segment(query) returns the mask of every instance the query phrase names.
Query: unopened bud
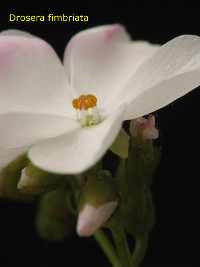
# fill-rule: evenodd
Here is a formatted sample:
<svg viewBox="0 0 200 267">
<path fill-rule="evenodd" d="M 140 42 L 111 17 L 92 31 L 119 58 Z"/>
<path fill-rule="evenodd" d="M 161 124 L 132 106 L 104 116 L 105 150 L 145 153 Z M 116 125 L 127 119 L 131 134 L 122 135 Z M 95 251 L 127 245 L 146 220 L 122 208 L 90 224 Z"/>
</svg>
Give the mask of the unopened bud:
<svg viewBox="0 0 200 267">
<path fill-rule="evenodd" d="M 39 235 L 43 238 L 52 241 L 61 241 L 65 239 L 71 232 L 73 228 L 74 224 L 74 220 L 73 217 L 69 216 L 70 217 L 59 218 L 47 215 L 46 213 L 40 211 L 37 215 L 36 218 L 36 225 Z"/>
<path fill-rule="evenodd" d="M 67 216 L 69 216 L 70 213 L 67 207 L 66 200 L 66 195 L 69 194 L 69 191 L 67 187 L 65 186 L 61 186 L 61 187 L 57 189 L 42 195 L 40 198 L 39 205 L 39 209 L 43 211 L 49 215 L 50 216 L 56 217 L 59 218 L 63 218 Z"/>
<path fill-rule="evenodd" d="M 145 236 L 149 234 L 153 227 L 155 222 L 155 213 L 154 206 L 151 193 L 150 190 L 149 190 L 144 193 L 139 201 L 138 206 L 137 204 L 135 208 L 126 218 L 125 223 L 125 227 L 128 232 L 134 236 Z"/>
<path fill-rule="evenodd" d="M 155 143 L 153 139 L 158 137 L 158 131 L 155 127 L 155 119 L 151 114 L 147 119 L 143 118 L 139 118 L 131 121 L 130 127 L 130 131 L 131 135 L 129 143 L 129 157 L 124 161 L 120 161 L 120 163 L 115 174 L 119 184 L 122 195 L 120 201 L 120 214 L 127 215 L 138 203 L 138 201 L 143 194 L 150 186 L 152 182 L 154 172 L 159 163 L 161 154 L 161 150 L 159 146 L 155 146 L 154 143 Z"/>
<path fill-rule="evenodd" d="M 48 193 L 44 194 L 40 197 L 39 206 L 38 212 L 36 218 L 36 225 L 39 235 L 43 238 L 54 241 L 60 241 L 64 239 L 71 233 L 74 226 L 74 218 L 69 211 L 66 204 L 66 194 L 69 193 L 67 186 L 63 186 L 58 189 Z"/>
<path fill-rule="evenodd" d="M 17 188 L 17 184 L 20 178 L 21 172 L 22 169 L 27 166 L 29 162 L 27 158 L 26 154 L 23 154 L 18 157 L 10 163 L 3 169 L 2 170 L 0 174 L 0 196 L 16 200 L 31 200 L 30 196 L 27 196 L 23 194 L 21 194 Z"/>
<path fill-rule="evenodd" d="M 157 139 L 159 135 L 158 131 L 159 130 L 155 128 L 155 118 L 153 115 L 149 115 L 147 119 L 146 119 L 142 117 L 135 119 L 131 120 L 130 125 L 130 131 L 131 135 L 135 137 L 139 134 L 141 134 L 144 140 L 145 139 Z"/>
<path fill-rule="evenodd" d="M 113 201 L 101 205 L 97 208 L 87 203 L 84 207 L 84 209 L 79 213 L 77 225 L 77 234 L 80 236 L 89 236 L 94 233 L 97 229 L 101 227 L 102 224 L 108 220 L 116 208 L 118 204 L 118 201 Z"/>
<path fill-rule="evenodd" d="M 26 194 L 32 194 L 30 195 L 45 193 L 53 190 L 57 188 L 62 184 L 64 177 L 63 175 L 55 174 L 43 171 L 44 170 L 39 169 L 30 163 L 27 167 L 23 169 L 21 173 L 21 177 L 18 184 L 18 189 L 22 192 Z"/>
<path fill-rule="evenodd" d="M 89 236 L 101 226 L 105 222 L 109 219 L 115 210 L 118 205 L 120 193 L 119 188 L 116 182 L 108 172 L 102 171 L 90 177 L 89 177 L 81 193 L 79 203 L 79 214 L 77 226 L 77 232 L 79 236 Z"/>
</svg>

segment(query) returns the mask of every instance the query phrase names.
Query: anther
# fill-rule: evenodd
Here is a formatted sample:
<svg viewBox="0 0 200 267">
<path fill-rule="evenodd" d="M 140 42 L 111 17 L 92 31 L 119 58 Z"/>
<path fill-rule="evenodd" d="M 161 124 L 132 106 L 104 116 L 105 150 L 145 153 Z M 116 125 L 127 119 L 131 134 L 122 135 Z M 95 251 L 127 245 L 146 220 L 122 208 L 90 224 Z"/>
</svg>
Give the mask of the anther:
<svg viewBox="0 0 200 267">
<path fill-rule="evenodd" d="M 78 118 L 78 111 L 81 117 L 80 122 L 83 127 L 86 126 L 90 126 L 96 124 L 98 124 L 100 121 L 100 117 L 96 105 L 97 107 L 97 99 L 94 95 L 90 94 L 86 95 L 82 95 L 77 98 L 73 99 L 72 102 L 73 107 L 77 110 L 77 120 Z M 89 109 L 91 110 L 89 114 L 88 112 L 88 108 Z"/>
</svg>

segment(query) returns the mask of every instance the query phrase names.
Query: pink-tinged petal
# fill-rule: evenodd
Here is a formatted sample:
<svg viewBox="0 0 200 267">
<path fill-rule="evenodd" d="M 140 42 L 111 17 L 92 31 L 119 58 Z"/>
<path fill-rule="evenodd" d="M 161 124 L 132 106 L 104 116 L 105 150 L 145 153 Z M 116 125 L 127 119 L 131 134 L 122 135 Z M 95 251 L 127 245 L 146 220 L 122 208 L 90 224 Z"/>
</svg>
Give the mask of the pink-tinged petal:
<svg viewBox="0 0 200 267">
<path fill-rule="evenodd" d="M 0 148 L 0 171 L 5 167 L 12 161 L 18 157 L 19 156 L 26 152 L 30 147 L 28 146 L 26 147 L 22 147 L 10 149 L 7 150 L 7 149 Z"/>
<path fill-rule="evenodd" d="M 16 113 L 0 114 L 0 149 L 6 150 L 10 149 L 14 149 L 20 147 L 28 146 L 45 139 L 61 135 L 69 131 L 80 127 L 80 124 L 76 121 L 65 116 L 54 115 L 35 113 Z"/>
<path fill-rule="evenodd" d="M 79 213 L 77 225 L 77 234 L 80 236 L 89 236 L 91 235 L 102 226 L 102 224 L 106 222 L 110 217 L 116 208 L 118 204 L 118 202 L 117 201 L 113 201 L 104 204 L 96 208 L 87 203 L 82 211 Z"/>
<path fill-rule="evenodd" d="M 111 41 L 126 41 L 131 40 L 129 36 L 126 32 L 123 26 L 118 24 L 113 24 L 115 25 L 108 25 L 91 28 L 80 32 L 73 36 L 66 48 L 64 58 L 64 63 L 66 64 L 66 69 L 68 70 L 69 78 L 71 77 L 70 74 L 70 69 L 67 69 L 71 67 L 69 65 L 71 57 L 73 57 L 73 50 L 79 48 L 80 50 L 81 45 L 85 45 L 85 41 L 90 47 L 88 48 L 93 48 L 93 51 L 95 48 L 95 52 L 98 52 L 102 45 L 107 44 Z M 88 52 L 87 49 L 85 52 L 89 53 Z"/>
<path fill-rule="evenodd" d="M 152 45 L 146 42 L 131 42 L 129 36 L 121 25 L 116 24 L 116 25 L 98 27 L 83 31 L 74 36 L 66 48 L 64 59 L 64 66 L 71 84 L 71 89 L 73 92 L 73 97 L 78 97 L 82 94 L 93 94 L 97 97 L 99 109 L 111 109 L 114 96 L 118 95 L 122 88 L 133 73 L 146 59 L 157 51 L 158 46 Z M 119 100 L 115 106 L 119 105 Z"/>
<path fill-rule="evenodd" d="M 150 115 L 149 115 L 147 119 L 142 117 L 140 117 L 136 119 L 131 120 L 130 125 L 130 132 L 132 136 L 136 136 L 139 134 L 141 134 L 144 140 L 145 139 L 156 139 L 160 136 L 159 135 L 158 129 L 155 128 L 155 118 L 152 114 Z"/>
<path fill-rule="evenodd" d="M 141 65 L 128 82 L 121 92 L 120 98 L 128 104 L 126 111 L 124 115 L 124 119 L 131 119 L 139 117 L 152 112 L 167 105 L 177 99 L 189 92 L 200 85 L 200 38 L 196 36 L 185 35 L 176 38 L 161 47 L 154 56 L 153 56 Z"/>
<path fill-rule="evenodd" d="M 1 113 L 15 111 L 30 111 L 73 116 L 73 112 L 71 108 L 71 102 L 72 98 L 69 89 L 68 81 L 62 65 L 58 57 L 52 47 L 44 41 L 36 37 L 30 38 L 30 36 L 20 35 L 10 35 L 2 34 L 0 37 L 0 106 L 4 104 L 4 108 L 0 110 Z"/>
<path fill-rule="evenodd" d="M 75 130 L 62 135 L 58 137 L 45 140 L 33 146 L 29 151 L 28 155 L 33 164 L 38 167 L 44 170 L 55 173 L 66 174 L 76 174 L 81 173 L 93 166 L 97 162 L 99 161 L 113 142 L 117 135 L 119 131 L 122 124 L 123 111 L 125 107 L 122 106 L 111 116 L 104 121 L 97 125 L 81 128 Z"/>
<path fill-rule="evenodd" d="M 21 36 L 26 37 L 37 38 L 37 37 L 27 32 L 16 29 L 10 29 L 0 32 L 0 36 Z"/>
</svg>

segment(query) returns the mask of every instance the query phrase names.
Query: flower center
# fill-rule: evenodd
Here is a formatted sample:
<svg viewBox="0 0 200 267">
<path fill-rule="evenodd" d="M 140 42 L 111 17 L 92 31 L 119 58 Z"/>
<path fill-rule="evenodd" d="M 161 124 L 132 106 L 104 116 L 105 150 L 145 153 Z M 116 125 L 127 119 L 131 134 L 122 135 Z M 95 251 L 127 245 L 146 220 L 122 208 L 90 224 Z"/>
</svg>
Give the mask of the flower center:
<svg viewBox="0 0 200 267">
<path fill-rule="evenodd" d="M 72 104 L 73 106 L 76 110 L 76 114 L 77 120 L 79 120 L 82 127 L 94 125 L 100 123 L 100 116 L 97 107 L 97 99 L 94 95 L 90 94 L 86 95 L 82 95 L 77 98 L 75 98 L 72 100 Z"/>
</svg>

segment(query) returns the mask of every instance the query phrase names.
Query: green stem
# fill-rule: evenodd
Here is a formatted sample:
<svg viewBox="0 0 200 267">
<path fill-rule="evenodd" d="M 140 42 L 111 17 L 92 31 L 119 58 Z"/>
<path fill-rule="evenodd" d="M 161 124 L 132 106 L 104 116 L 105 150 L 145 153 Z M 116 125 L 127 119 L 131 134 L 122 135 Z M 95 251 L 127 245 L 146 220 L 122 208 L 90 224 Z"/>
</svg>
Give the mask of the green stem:
<svg viewBox="0 0 200 267">
<path fill-rule="evenodd" d="M 70 185 L 75 199 L 76 204 L 77 206 L 79 194 L 81 189 L 79 184 L 77 180 L 77 177 L 75 176 L 70 176 L 67 178 L 67 182 L 68 181 Z"/>
<path fill-rule="evenodd" d="M 113 267 L 122 267 L 121 263 L 120 262 L 115 250 L 112 245 L 112 244 L 108 238 L 106 236 L 103 231 L 103 230 L 98 229 L 93 235 L 94 236 L 96 240 L 99 244 L 104 252 L 111 263 Z"/>
<path fill-rule="evenodd" d="M 116 216 L 111 219 L 112 221 L 112 223 L 110 229 L 112 233 L 116 248 L 120 259 L 123 267 L 132 267 L 134 266 L 132 260 L 131 255 L 127 241 L 126 236 L 124 229 L 124 227 L 122 221 L 119 217 Z"/>
<path fill-rule="evenodd" d="M 75 216 L 78 216 L 78 212 L 76 208 L 74 207 L 73 206 L 72 196 L 73 198 L 72 193 L 73 192 L 68 192 L 66 195 L 66 201 L 67 207 L 70 213 Z"/>
<path fill-rule="evenodd" d="M 148 237 L 147 235 L 145 236 L 135 236 L 135 249 L 133 253 L 133 261 L 136 267 L 138 267 L 142 261 L 145 255 L 148 241 Z"/>
</svg>

